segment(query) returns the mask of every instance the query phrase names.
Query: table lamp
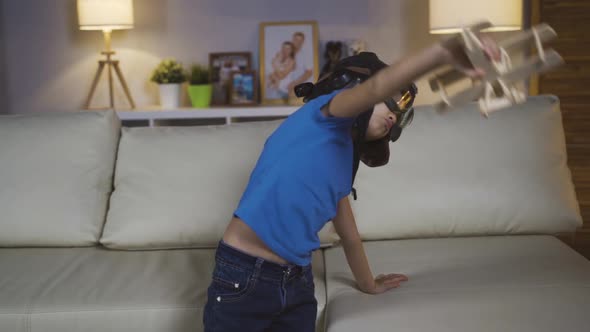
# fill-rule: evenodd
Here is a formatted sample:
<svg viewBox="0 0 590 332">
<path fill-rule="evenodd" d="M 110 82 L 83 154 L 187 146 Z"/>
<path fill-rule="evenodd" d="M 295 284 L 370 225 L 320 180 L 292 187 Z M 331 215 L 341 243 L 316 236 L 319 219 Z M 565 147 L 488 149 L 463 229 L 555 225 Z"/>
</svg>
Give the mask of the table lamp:
<svg viewBox="0 0 590 332">
<path fill-rule="evenodd" d="M 133 28 L 134 21 L 133 16 L 133 4 L 132 0 L 77 0 L 77 7 L 80 30 L 102 30 L 105 43 L 105 50 L 100 53 L 107 59 L 98 61 L 98 68 L 94 77 L 91 88 L 85 103 L 85 108 L 89 110 L 91 101 L 102 73 L 106 66 L 107 68 L 110 108 L 114 109 L 113 86 L 113 78 L 112 70 L 114 70 L 122 86 L 130 104 L 132 109 L 136 107 L 119 66 L 119 61 L 112 59 L 115 52 L 111 50 L 111 34 L 112 30 L 127 29 Z"/>
<path fill-rule="evenodd" d="M 470 25 L 478 21 L 486 20 L 492 23 L 494 27 L 484 30 L 489 32 L 498 31 L 509 31 L 520 30 L 522 26 L 523 7 L 522 0 L 489 0 L 485 1 L 465 0 L 429 0 L 430 34 L 441 34 L 456 33 L 460 32 L 462 27 Z"/>
</svg>

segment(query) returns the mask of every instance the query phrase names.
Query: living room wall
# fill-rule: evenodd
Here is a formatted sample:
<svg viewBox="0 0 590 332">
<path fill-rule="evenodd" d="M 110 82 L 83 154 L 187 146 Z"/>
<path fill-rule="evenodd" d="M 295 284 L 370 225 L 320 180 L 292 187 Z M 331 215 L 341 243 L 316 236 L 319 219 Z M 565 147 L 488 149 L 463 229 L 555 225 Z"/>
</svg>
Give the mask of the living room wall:
<svg viewBox="0 0 590 332">
<path fill-rule="evenodd" d="M 329 40 L 347 40 L 359 38 L 366 40 L 370 50 L 377 52 L 386 62 L 391 62 L 402 55 L 413 52 L 435 41 L 435 37 L 428 34 L 428 0 L 371 0 L 367 1 L 345 0 L 301 0 L 297 1 L 273 0 L 135 0 L 135 29 L 113 32 L 113 45 L 137 105 L 142 106 L 157 103 L 157 86 L 149 81 L 151 70 L 164 57 L 172 56 L 187 64 L 194 62 L 207 63 L 209 52 L 236 51 L 252 51 L 255 68 L 257 67 L 258 45 L 258 23 L 264 21 L 315 20 L 319 22 L 320 40 L 322 44 Z M 5 59 L 0 58 L 0 69 L 3 62 L 7 71 L 0 81 L 0 97 L 3 92 L 11 98 L 0 98 L 3 102 L 0 106 L 12 113 L 39 111 L 73 111 L 81 108 L 89 90 L 103 44 L 101 33 L 96 31 L 80 31 L 77 26 L 76 0 L 21 0 L 0 2 L 0 21 L 4 34 Z M 94 106 L 107 105 L 106 81 L 103 78 L 93 101 Z M 436 99 L 425 86 L 420 83 L 419 103 L 428 103 Z M 116 105 L 127 106 L 122 90 L 116 86 Z"/>
<path fill-rule="evenodd" d="M 1 20 L 0 23 L 0 114 L 4 113 L 8 113 L 8 101 L 7 99 L 8 95 L 6 91 L 7 85 L 6 83 L 7 75 L 5 63 L 5 45 L 4 28 Z M 3 8 L 0 4 L 0 18 L 3 18 Z"/>
</svg>

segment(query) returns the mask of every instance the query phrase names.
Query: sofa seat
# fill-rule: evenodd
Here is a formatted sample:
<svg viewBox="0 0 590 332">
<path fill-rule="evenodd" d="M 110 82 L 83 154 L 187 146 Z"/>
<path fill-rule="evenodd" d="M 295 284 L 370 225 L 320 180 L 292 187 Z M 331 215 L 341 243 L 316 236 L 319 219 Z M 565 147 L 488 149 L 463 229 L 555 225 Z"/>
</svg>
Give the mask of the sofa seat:
<svg viewBox="0 0 590 332">
<path fill-rule="evenodd" d="M 206 301 L 206 291 L 214 265 L 214 249 L 140 251 L 113 251 L 97 248 L 51 248 L 21 249 L 0 249 L 0 332 L 37 331 L 49 332 L 78 331 L 202 331 L 202 311 Z M 325 291 L 323 257 L 322 252 L 317 252 L 313 260 L 319 312 L 323 312 L 326 295 Z"/>
<path fill-rule="evenodd" d="M 356 289 L 342 249 L 332 248 L 325 251 L 328 300 L 326 319 L 328 332 L 365 331 L 427 332 L 496 331 L 540 332 L 547 331 L 589 331 L 588 321 L 590 304 L 590 262 L 552 236 L 523 236 L 512 236 L 426 239 L 370 242 L 364 243 L 373 273 L 405 273 L 410 279 L 398 289 L 378 296 L 364 294 Z"/>
</svg>

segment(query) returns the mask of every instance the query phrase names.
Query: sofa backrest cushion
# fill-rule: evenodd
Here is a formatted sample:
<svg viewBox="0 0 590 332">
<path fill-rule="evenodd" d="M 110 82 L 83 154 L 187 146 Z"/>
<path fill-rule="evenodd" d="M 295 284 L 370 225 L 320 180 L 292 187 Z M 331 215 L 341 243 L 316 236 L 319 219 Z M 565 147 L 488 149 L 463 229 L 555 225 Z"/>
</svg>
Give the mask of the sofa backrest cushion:
<svg viewBox="0 0 590 332">
<path fill-rule="evenodd" d="M 25 246 L 88 246 L 97 244 L 105 219 L 108 199 L 112 189 L 112 178 L 121 124 L 113 111 L 109 111 L 95 112 L 40 113 L 0 116 L 0 246 L 6 247 Z"/>
<path fill-rule="evenodd" d="M 440 115 L 431 107 L 417 107 L 413 123 L 404 132 L 398 142 L 391 144 L 391 157 L 388 165 L 374 169 L 361 166 L 355 183 L 359 198 L 353 204 L 361 237 L 365 240 L 526 233 L 541 234 L 572 231 L 582 223 L 567 161 L 564 136 L 558 99 L 551 96 L 532 97 L 524 104 L 494 113 L 487 120 L 480 115 L 475 104 Z"/>
<path fill-rule="evenodd" d="M 115 175 L 115 189 L 113 193 L 101 243 L 109 248 L 134 250 L 164 248 L 192 248 L 215 247 L 220 240 L 246 186 L 251 172 L 261 152 L 266 139 L 278 125 L 280 121 L 241 123 L 226 126 L 123 128 Z M 323 243 L 331 241 L 328 225 L 321 235 Z"/>
</svg>

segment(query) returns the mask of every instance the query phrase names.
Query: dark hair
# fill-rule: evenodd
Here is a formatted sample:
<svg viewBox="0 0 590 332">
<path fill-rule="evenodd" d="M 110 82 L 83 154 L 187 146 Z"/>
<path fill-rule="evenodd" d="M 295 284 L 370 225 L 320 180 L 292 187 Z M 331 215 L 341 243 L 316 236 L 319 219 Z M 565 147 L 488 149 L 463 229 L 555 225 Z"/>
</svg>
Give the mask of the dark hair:
<svg viewBox="0 0 590 332">
<path fill-rule="evenodd" d="M 295 87 L 295 92 L 298 97 L 303 97 L 305 102 L 316 98 L 342 88 L 353 80 L 360 82 L 364 81 L 382 69 L 387 67 L 387 64 L 380 60 L 375 53 L 369 52 L 362 52 L 357 55 L 351 56 L 340 60 L 334 67 L 333 71 L 319 78 L 315 84 L 310 82 L 301 84 Z"/>
<path fill-rule="evenodd" d="M 296 57 L 295 56 L 295 46 L 292 42 L 288 41 L 284 41 L 282 45 L 284 46 L 286 45 L 291 47 L 291 51 L 289 55 L 292 58 Z"/>
</svg>

